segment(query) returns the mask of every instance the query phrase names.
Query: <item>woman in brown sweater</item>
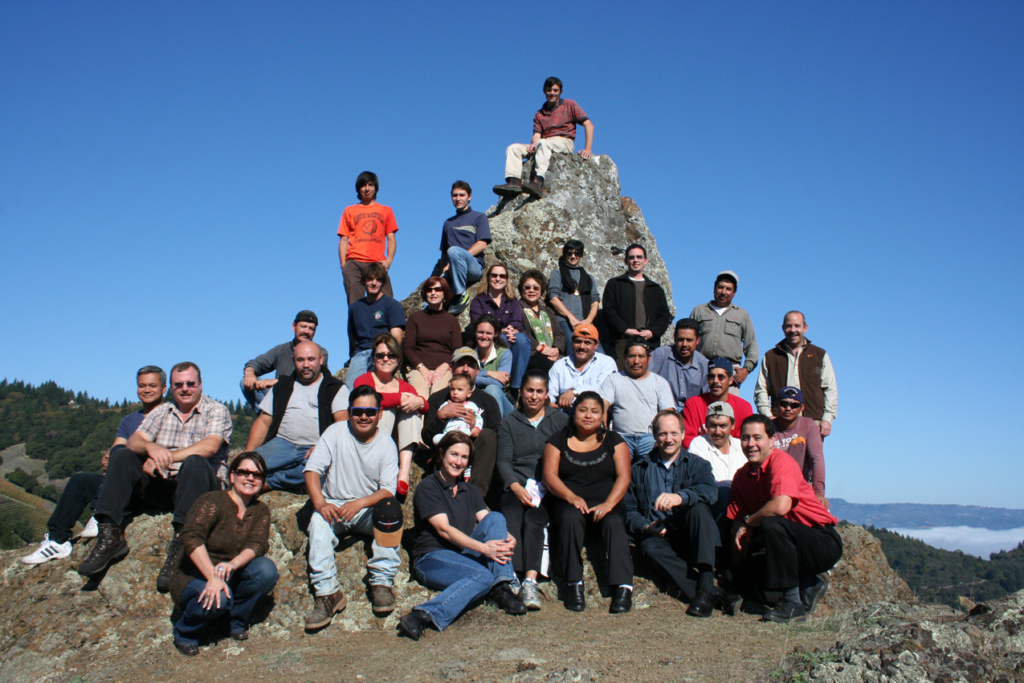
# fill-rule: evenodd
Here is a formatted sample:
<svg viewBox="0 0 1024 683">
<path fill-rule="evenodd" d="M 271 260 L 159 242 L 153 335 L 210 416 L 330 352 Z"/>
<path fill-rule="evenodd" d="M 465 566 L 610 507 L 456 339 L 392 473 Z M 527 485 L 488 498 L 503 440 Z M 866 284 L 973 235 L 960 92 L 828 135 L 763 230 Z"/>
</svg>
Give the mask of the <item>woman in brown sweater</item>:
<svg viewBox="0 0 1024 683">
<path fill-rule="evenodd" d="M 266 465 L 260 453 L 244 452 L 235 457 L 229 468 L 230 488 L 226 491 L 215 491 L 202 495 L 192 506 L 180 536 L 184 552 L 181 563 L 172 578 L 171 592 L 176 604 L 182 607 L 182 614 L 174 626 L 174 644 L 183 655 L 192 656 L 198 654 L 198 639 L 209 621 L 226 614 L 230 614 L 230 637 L 236 640 L 247 640 L 249 617 L 257 602 L 272 590 L 278 579 L 278 571 L 273 562 L 264 556 L 269 546 L 270 511 L 266 505 L 256 500 L 266 478 Z"/>
<path fill-rule="evenodd" d="M 434 276 L 427 279 L 422 286 L 421 295 L 428 307 L 409 316 L 402 345 L 403 354 L 408 368 L 407 379 L 421 396 L 428 396 L 446 389 L 451 376 L 450 362 L 454 351 L 462 345 L 461 329 L 457 317 L 443 309 L 443 304 L 450 296 L 450 287 L 443 277 Z"/>
</svg>

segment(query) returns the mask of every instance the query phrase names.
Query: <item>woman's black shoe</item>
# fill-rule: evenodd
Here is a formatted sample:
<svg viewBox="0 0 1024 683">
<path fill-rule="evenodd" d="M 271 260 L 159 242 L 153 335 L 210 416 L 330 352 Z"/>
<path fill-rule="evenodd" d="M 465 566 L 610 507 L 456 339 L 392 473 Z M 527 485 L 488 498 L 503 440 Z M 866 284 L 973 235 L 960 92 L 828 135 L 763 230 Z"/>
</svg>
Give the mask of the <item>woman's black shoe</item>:
<svg viewBox="0 0 1024 683">
<path fill-rule="evenodd" d="M 586 605 L 583 582 L 566 586 L 564 604 L 567 609 L 577 612 L 584 612 Z"/>
<path fill-rule="evenodd" d="M 632 604 L 632 589 L 620 585 L 615 591 L 609 610 L 611 614 L 627 613 L 631 610 Z"/>
</svg>

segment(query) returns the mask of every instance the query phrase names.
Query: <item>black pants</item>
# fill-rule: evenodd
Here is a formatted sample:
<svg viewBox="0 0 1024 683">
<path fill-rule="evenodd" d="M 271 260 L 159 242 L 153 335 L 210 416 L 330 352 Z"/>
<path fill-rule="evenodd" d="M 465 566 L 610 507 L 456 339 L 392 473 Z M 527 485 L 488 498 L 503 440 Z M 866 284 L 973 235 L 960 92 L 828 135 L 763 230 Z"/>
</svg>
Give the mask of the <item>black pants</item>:
<svg viewBox="0 0 1024 683">
<path fill-rule="evenodd" d="M 470 483 L 476 485 L 483 497 L 487 499 L 496 464 L 497 436 L 493 430 L 483 428 L 474 441 L 474 455 L 470 477 Z"/>
<path fill-rule="evenodd" d="M 88 505 L 94 505 L 104 479 L 103 475 L 91 473 L 77 473 L 71 476 L 61 495 L 47 524 L 50 540 L 56 543 L 65 543 L 71 539 L 74 526 Z"/>
<path fill-rule="evenodd" d="M 698 581 L 690 576 L 691 570 L 700 565 L 714 567 L 718 536 L 715 522 L 708 506 L 702 501 L 683 512 L 672 517 L 672 526 L 667 532 L 665 537 L 644 535 L 640 542 L 641 551 L 648 561 L 679 588 L 685 601 L 693 601 Z"/>
<path fill-rule="evenodd" d="M 741 581 L 767 591 L 786 591 L 799 586 L 801 578 L 808 578 L 832 568 L 843 555 L 842 540 L 833 526 L 808 526 L 780 517 L 764 518 L 760 527 L 753 529 L 748 555 L 742 562 L 737 564 L 734 574 Z"/>
<path fill-rule="evenodd" d="M 583 580 L 582 552 L 587 528 L 596 525 L 601 533 L 608 556 L 609 572 L 608 581 L 610 585 L 631 585 L 633 581 L 633 566 L 625 520 L 625 508 L 621 502 L 599 522 L 594 522 L 592 515 L 586 515 L 566 502 L 560 500 L 549 509 L 555 540 L 555 555 L 568 583 L 574 583 Z"/>
<path fill-rule="evenodd" d="M 501 498 L 501 508 L 506 520 L 508 531 L 516 540 L 513 558 L 513 569 L 518 572 L 533 571 L 540 572 L 543 552 L 544 530 L 549 521 L 549 515 L 545 506 L 533 507 L 525 507 L 513 491 L 506 491 Z"/>
<path fill-rule="evenodd" d="M 94 506 L 94 514 L 107 516 L 122 528 L 125 514 L 133 500 L 141 501 L 160 510 L 173 511 L 173 523 L 181 525 L 186 521 L 188 512 L 195 500 L 205 493 L 223 488 L 213 468 L 207 459 L 197 455 L 190 456 L 182 462 L 175 478 L 150 477 L 143 470 L 143 459 L 125 446 L 118 446 L 111 450 L 106 474 Z"/>
</svg>

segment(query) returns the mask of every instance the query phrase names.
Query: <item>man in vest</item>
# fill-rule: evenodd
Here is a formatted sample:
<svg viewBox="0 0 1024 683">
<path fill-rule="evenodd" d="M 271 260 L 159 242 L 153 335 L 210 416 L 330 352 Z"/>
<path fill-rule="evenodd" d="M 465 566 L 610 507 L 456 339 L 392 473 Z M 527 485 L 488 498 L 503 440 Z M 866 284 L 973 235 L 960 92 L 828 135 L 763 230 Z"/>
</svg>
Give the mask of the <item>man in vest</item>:
<svg viewBox="0 0 1024 683">
<path fill-rule="evenodd" d="M 757 365 L 758 357 L 758 347 L 752 322 L 746 310 L 732 303 L 738 287 L 738 276 L 732 271 L 721 271 L 716 278 L 713 300 L 692 310 L 689 317 L 699 323 L 700 351 L 709 361 L 721 358 L 729 360 L 734 366 L 732 394 L 738 394 L 740 386 Z"/>
<path fill-rule="evenodd" d="M 251 427 L 245 450 L 254 450 L 264 457 L 267 467 L 265 490 L 298 489 L 305 484 L 304 469 L 308 458 L 321 435 L 334 423 L 347 420 L 349 391 L 341 381 L 322 371 L 323 356 L 318 345 L 310 341 L 303 341 L 293 347 L 293 360 L 295 371 L 289 376 L 281 377 L 264 398 L 259 407 L 261 412 Z"/>
<path fill-rule="evenodd" d="M 614 349 L 618 371 L 625 370 L 626 345 L 633 338 L 639 336 L 648 342 L 650 347 L 657 347 L 663 334 L 673 319 L 664 289 L 644 274 L 644 269 L 648 263 L 646 248 L 635 243 L 627 247 L 625 255 L 626 272 L 607 281 L 604 290 L 603 311 L 609 334 L 609 346 Z"/>
<path fill-rule="evenodd" d="M 837 415 L 838 393 L 833 366 L 825 350 L 812 344 L 805 336 L 808 327 L 804 314 L 796 310 L 786 313 L 782 326 L 785 338 L 764 355 L 755 390 L 755 404 L 759 412 L 768 417 L 778 416 L 775 404 L 780 391 L 788 386 L 802 390 L 803 416 L 815 420 L 823 438 L 830 434 L 832 423 Z"/>
<path fill-rule="evenodd" d="M 318 319 L 314 311 L 304 310 L 297 314 L 292 326 L 294 336 L 293 340 L 276 346 L 246 363 L 241 384 L 244 398 L 255 411 L 265 396 L 266 390 L 273 386 L 280 377 L 293 373 L 292 355 L 294 346 L 303 341 L 312 341 L 318 325 Z M 323 357 L 323 370 L 329 374 L 327 365 L 328 352 L 320 346 Z M 262 375 L 275 371 L 275 378 L 259 379 Z"/>
</svg>

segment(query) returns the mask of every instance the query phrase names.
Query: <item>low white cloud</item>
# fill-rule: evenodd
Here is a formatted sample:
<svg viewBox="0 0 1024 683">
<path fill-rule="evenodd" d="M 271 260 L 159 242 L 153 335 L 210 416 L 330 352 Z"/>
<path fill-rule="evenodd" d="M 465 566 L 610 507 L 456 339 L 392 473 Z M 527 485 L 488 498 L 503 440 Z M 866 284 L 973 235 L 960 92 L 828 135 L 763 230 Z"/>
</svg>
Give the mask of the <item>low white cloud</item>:
<svg viewBox="0 0 1024 683">
<path fill-rule="evenodd" d="M 918 539 L 934 547 L 947 550 L 957 550 L 988 560 L 991 553 L 1014 549 L 1024 538 L 1024 528 L 1004 530 L 993 530 L 960 526 L 955 527 L 938 527 L 927 529 L 911 529 L 893 528 L 888 530 L 907 536 Z"/>
</svg>

